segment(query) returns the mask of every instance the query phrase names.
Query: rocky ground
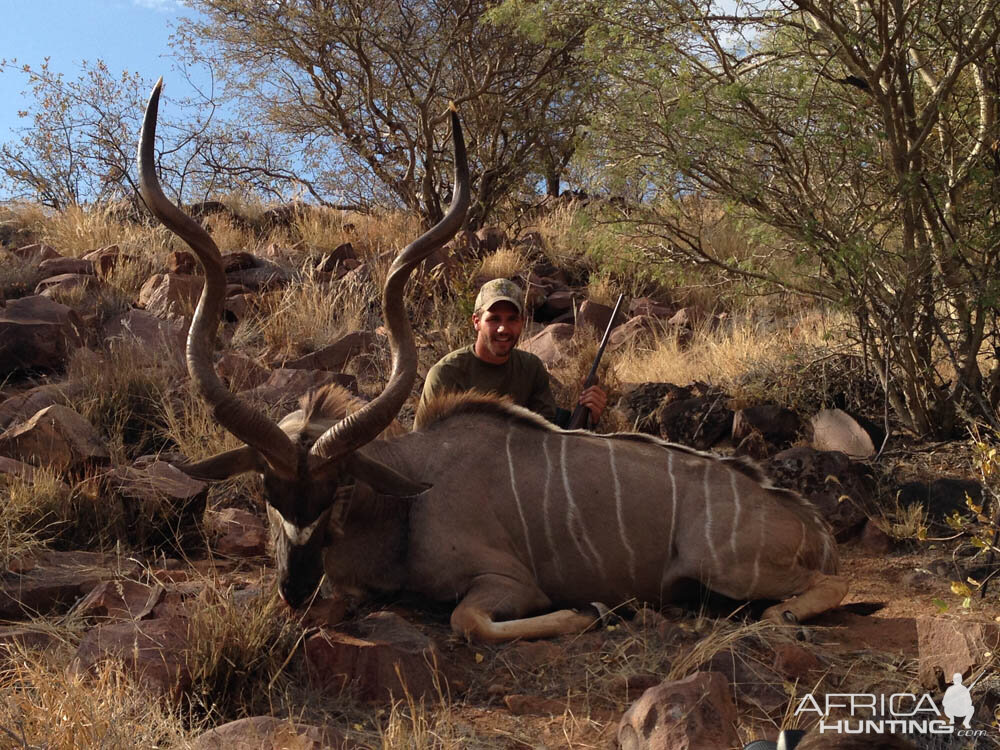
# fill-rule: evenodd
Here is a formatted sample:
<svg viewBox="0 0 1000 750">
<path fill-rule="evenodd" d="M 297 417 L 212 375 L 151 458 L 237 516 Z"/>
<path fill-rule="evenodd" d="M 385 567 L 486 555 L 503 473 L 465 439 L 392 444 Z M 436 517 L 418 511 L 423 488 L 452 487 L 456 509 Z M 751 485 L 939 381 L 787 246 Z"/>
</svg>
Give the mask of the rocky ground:
<svg viewBox="0 0 1000 750">
<path fill-rule="evenodd" d="M 179 472 L 170 461 L 209 454 L 227 440 L 196 414 L 181 359 L 185 325 L 200 288 L 193 257 L 176 250 L 162 262 L 130 266 L 138 293 L 130 299 L 115 271 L 131 261 L 119 247 L 65 254 L 38 242 L 7 250 L 20 275 L 6 277 L 0 325 L 0 487 L 5 505 L 0 553 L 0 645 L 0 748 L 130 746 L 229 747 L 532 747 L 733 748 L 813 720 L 795 710 L 808 693 L 929 693 L 937 703 L 956 671 L 973 687 L 976 739 L 913 737 L 919 747 L 998 746 L 1000 587 L 979 588 L 993 574 L 992 558 L 971 541 L 991 534 L 989 498 L 968 443 L 925 444 L 895 432 L 883 451 L 884 428 L 858 398 L 804 407 L 757 403 L 708 383 L 614 383 L 615 413 L 607 422 L 703 449 L 750 455 L 781 485 L 795 488 L 814 501 L 834 528 L 851 591 L 842 606 L 799 628 L 778 629 L 755 620 L 763 605 L 726 602 L 703 594 L 658 612 L 631 602 L 600 630 L 573 637 L 486 647 L 460 642 L 448 630 L 449 609 L 402 597 L 352 608 L 334 591 L 303 613 L 290 613 L 275 599 L 260 490 L 248 479 L 211 487 Z M 385 343 L 377 326 L 360 326 L 311 351 L 290 353 L 243 346 L 244 323 L 273 312 L 283 290 L 306 281 L 318 289 L 370 289 L 380 261 L 345 244 L 302 260 L 281 246 L 226 255 L 230 288 L 217 368 L 231 389 L 279 414 L 309 389 L 334 381 L 364 396 L 384 369 Z M 572 275 L 539 260 L 523 273 L 535 319 L 524 344 L 558 374 L 573 373 L 612 313 L 573 285 Z M 649 297 L 632 300 L 612 335 L 612 351 L 626 352 L 664 335 L 683 342 L 696 334 L 699 311 Z M 527 253 L 541 240 L 529 232 L 512 239 L 494 230 L 461 237 L 417 283 L 430 300 L 456 285 L 455 258 L 478 258 L 512 244 Z M 95 707 L 135 689 L 138 703 L 162 707 L 173 725 L 140 742 L 135 725 L 152 732 L 153 721 L 133 707 L 118 725 L 66 709 L 68 696 L 92 695 Z M 854 390 L 878 398 L 850 355 L 835 358 Z M 423 330 L 422 367 L 441 354 Z"/>
</svg>

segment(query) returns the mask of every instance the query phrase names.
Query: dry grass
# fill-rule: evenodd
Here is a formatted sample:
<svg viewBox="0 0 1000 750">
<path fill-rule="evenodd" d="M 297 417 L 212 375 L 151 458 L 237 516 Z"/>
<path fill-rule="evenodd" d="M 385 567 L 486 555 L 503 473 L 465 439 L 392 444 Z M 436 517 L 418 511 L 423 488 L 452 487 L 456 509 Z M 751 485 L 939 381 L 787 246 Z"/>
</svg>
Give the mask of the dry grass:
<svg viewBox="0 0 1000 750">
<path fill-rule="evenodd" d="M 211 717 L 215 724 L 245 715 L 267 714 L 274 710 L 274 696 L 281 694 L 291 678 L 285 671 L 301 638 L 301 630 L 286 615 L 286 610 L 273 587 L 262 580 L 260 589 L 240 594 L 231 588 L 221 589 L 216 585 L 206 586 L 192 610 L 193 614 L 189 626 L 190 647 L 186 658 L 192 680 L 191 705 L 199 712 Z"/>
<path fill-rule="evenodd" d="M 75 520 L 72 507 L 70 488 L 53 472 L 45 468 L 33 469 L 31 480 L 8 474 L 0 474 L 0 570 L 8 570 L 15 559 L 22 558 L 43 545 L 47 539 L 57 535 Z"/>
<path fill-rule="evenodd" d="M 37 264 L 28 262 L 17 257 L 12 254 L 0 250 L 0 302 L 24 296 L 30 294 L 41 279 Z"/>
<path fill-rule="evenodd" d="M 77 350 L 70 359 L 67 373 L 70 380 L 83 386 L 77 396 L 71 400 L 71 406 L 95 426 L 105 439 L 114 464 L 126 463 L 138 456 L 159 451 L 164 447 L 166 424 L 162 418 L 161 403 L 172 384 L 183 378 L 183 371 L 177 359 L 154 351 L 132 342 L 115 339 L 110 342 L 103 357 L 85 349 Z"/>
<path fill-rule="evenodd" d="M 769 400 L 795 407 L 797 403 L 796 389 L 802 384 L 800 376 L 796 377 L 793 372 L 814 359 L 829 355 L 841 321 L 836 315 L 824 316 L 809 313 L 804 317 L 783 321 L 758 323 L 742 318 L 725 325 L 716 325 L 712 317 L 697 321 L 688 343 L 669 328 L 650 343 L 637 345 L 615 357 L 614 374 L 622 382 L 670 382 L 682 385 L 695 381 L 710 382 L 730 392 L 735 397 L 751 403 Z"/>
<path fill-rule="evenodd" d="M 362 328 L 370 302 L 365 288 L 352 288 L 343 284 L 329 285 L 312 276 L 307 276 L 301 283 L 290 285 L 263 300 L 259 313 L 240 321 L 233 335 L 232 346 L 238 350 L 250 348 L 264 351 L 269 359 L 290 359 L 326 346 L 350 332 Z"/>
<path fill-rule="evenodd" d="M 93 677 L 74 676 L 69 674 L 56 654 L 42 654 L 13 649 L 0 660 L 0 746 L 14 750 L 79 750 L 83 748 L 165 748 L 179 746 L 192 732 L 192 721 L 162 701 L 151 700 L 148 691 L 111 664 L 102 665 Z"/>
<path fill-rule="evenodd" d="M 516 248 L 502 248 L 482 258 L 477 276 L 487 280 L 497 278 L 512 278 L 527 266 L 527 257 L 523 250 Z"/>
</svg>

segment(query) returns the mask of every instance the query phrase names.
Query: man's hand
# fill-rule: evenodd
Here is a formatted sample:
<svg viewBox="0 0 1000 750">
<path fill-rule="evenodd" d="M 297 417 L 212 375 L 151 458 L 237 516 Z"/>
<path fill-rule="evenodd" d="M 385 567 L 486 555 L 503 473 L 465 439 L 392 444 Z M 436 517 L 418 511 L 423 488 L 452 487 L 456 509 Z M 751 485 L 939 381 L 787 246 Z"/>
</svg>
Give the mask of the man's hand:
<svg viewBox="0 0 1000 750">
<path fill-rule="evenodd" d="M 596 425 L 599 421 L 606 407 L 607 401 L 607 396 L 600 386 L 594 385 L 585 389 L 581 394 L 579 401 L 580 404 L 586 406 L 590 412 L 591 425 Z"/>
</svg>

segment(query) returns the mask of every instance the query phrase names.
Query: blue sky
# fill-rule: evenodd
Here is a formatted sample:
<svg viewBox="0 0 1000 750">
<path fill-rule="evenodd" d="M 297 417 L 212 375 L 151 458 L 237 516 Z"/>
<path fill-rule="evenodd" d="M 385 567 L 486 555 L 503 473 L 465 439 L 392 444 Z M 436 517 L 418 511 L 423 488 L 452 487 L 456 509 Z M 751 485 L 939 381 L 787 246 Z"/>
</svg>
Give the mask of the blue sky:
<svg viewBox="0 0 1000 750">
<path fill-rule="evenodd" d="M 172 64 L 168 42 L 175 20 L 186 11 L 178 0 L 0 0 L 0 57 L 36 67 L 48 56 L 52 71 L 64 73 L 67 79 L 76 79 L 81 61 L 103 60 L 114 74 L 126 69 L 153 80 L 162 75 L 175 85 L 174 94 L 180 95 L 183 82 L 179 74 L 170 75 Z M 0 75 L 0 143 L 13 139 L 13 129 L 30 122 L 17 118 L 17 110 L 26 108 L 27 100 L 20 94 L 28 87 L 25 75 L 6 69 Z"/>
</svg>

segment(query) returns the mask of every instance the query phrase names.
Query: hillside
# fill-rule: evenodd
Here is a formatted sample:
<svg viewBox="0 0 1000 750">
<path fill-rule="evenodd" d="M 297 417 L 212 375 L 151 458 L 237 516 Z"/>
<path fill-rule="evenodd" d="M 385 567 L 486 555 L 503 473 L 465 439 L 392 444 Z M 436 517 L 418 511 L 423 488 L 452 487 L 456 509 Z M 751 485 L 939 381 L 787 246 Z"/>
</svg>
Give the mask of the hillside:
<svg viewBox="0 0 1000 750">
<path fill-rule="evenodd" d="M 973 689 L 975 739 L 913 735 L 916 748 L 1000 746 L 994 711 L 1000 703 L 996 663 L 1000 617 L 994 573 L 996 455 L 989 435 L 933 443 L 896 425 L 874 374 L 841 311 L 713 271 L 655 261 L 653 241 L 623 233 L 599 202 L 551 201 L 476 233 L 464 232 L 416 272 L 406 292 L 420 359 L 417 381 L 398 418 L 409 429 L 424 374 L 444 354 L 471 341 L 472 300 L 484 280 L 507 276 L 523 284 L 531 317 L 520 342 L 549 366 L 561 405 L 573 404 L 619 292 L 627 299 L 600 372 L 612 406 L 597 431 L 640 431 L 702 450 L 754 458 L 777 484 L 798 490 L 819 507 L 835 532 L 849 593 L 842 606 L 802 625 L 779 628 L 760 622 L 761 603 L 732 602 L 698 591 L 659 610 L 630 601 L 597 630 L 578 636 L 494 646 L 467 645 L 448 628 L 451 607 L 400 594 L 358 604 L 331 589 L 305 613 L 289 611 L 276 595 L 262 488 L 253 474 L 211 484 L 191 479 L 171 465 L 239 447 L 192 391 L 184 360 L 185 331 L 201 288 L 199 263 L 167 230 L 97 207 L 54 213 L 29 205 L 0 207 L 0 619 L 0 748 L 236 747 L 235 741 L 210 732 L 235 720 L 264 716 L 233 728 L 253 747 L 517 748 L 524 747 L 734 747 L 813 723 L 817 716 L 795 711 L 806 694 L 928 693 L 938 705 L 956 670 Z M 336 382 L 362 400 L 379 394 L 391 369 L 380 309 L 380 288 L 394 253 L 420 232 L 414 217 L 234 203 L 203 206 L 201 218 L 224 254 L 227 288 L 215 366 L 227 387 L 278 420 L 309 390 Z M 814 427 L 819 413 L 848 414 L 872 450 L 850 459 Z M 752 252 L 750 241 L 727 235 L 729 256 Z"/>
</svg>

